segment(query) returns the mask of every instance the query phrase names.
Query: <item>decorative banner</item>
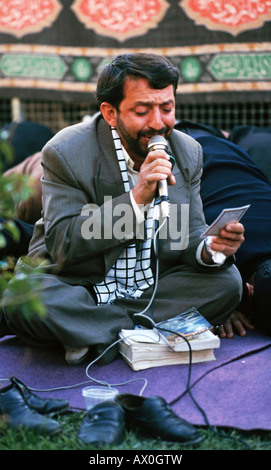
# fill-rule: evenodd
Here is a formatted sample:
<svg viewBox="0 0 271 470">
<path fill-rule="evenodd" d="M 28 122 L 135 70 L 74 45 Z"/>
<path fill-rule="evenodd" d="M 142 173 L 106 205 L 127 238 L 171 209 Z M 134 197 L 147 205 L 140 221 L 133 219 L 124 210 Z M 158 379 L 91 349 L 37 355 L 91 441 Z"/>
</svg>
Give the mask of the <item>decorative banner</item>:
<svg viewBox="0 0 271 470">
<path fill-rule="evenodd" d="M 98 34 L 114 38 L 119 41 L 123 41 L 129 38 L 144 34 L 152 28 L 156 28 L 165 15 L 169 5 L 166 0 L 84 0 L 75 0 L 72 6 L 72 8 L 78 18 L 88 29 L 92 29 Z"/>
<path fill-rule="evenodd" d="M 208 68 L 213 77 L 217 80 L 271 80 L 271 53 L 267 54 L 264 53 L 260 54 L 253 54 L 249 53 L 247 54 L 229 54 L 217 55 L 209 62 Z"/>
<path fill-rule="evenodd" d="M 41 31 L 45 28 L 51 26 L 58 16 L 62 8 L 62 7 L 58 0 L 2 0 L 0 3 L 0 32 L 4 33 L 8 33 L 20 38 L 27 34 Z"/>
<path fill-rule="evenodd" d="M 271 17 L 271 0 L 181 0 L 180 5 L 185 11 L 187 15 L 199 25 L 203 25 L 212 30 L 221 31 L 225 31 L 235 36 L 236 36 L 242 32 L 261 27 L 265 21 L 270 21 Z"/>
<path fill-rule="evenodd" d="M 43 0 L 0 0 L 0 97 L 35 98 L 53 100 L 94 101 L 97 78 L 101 67 L 119 53 L 127 53 L 135 51 L 152 52 L 168 57 L 180 70 L 180 79 L 176 100 L 182 103 L 209 102 L 226 102 L 240 100 L 270 102 L 271 78 L 271 0 Z"/>
<path fill-rule="evenodd" d="M 61 58 L 57 56 L 36 55 L 30 54 L 4 54 L 0 61 L 0 66 L 5 76 L 27 78 L 44 78 L 49 79 L 62 80 L 64 75 L 68 68 Z"/>
</svg>

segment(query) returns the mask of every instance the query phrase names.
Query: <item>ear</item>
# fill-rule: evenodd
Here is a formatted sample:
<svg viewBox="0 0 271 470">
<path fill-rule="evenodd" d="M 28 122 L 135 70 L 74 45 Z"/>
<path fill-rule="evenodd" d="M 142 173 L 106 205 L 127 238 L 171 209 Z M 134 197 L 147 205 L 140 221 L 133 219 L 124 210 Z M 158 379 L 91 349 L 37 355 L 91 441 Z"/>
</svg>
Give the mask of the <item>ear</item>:
<svg viewBox="0 0 271 470">
<path fill-rule="evenodd" d="M 105 121 L 112 127 L 115 127 L 117 122 L 117 113 L 116 108 L 107 102 L 103 102 L 100 107 L 101 112 Z"/>
<path fill-rule="evenodd" d="M 254 292 L 254 286 L 252 284 L 248 283 L 246 283 L 246 285 L 248 290 L 248 294 L 249 298 L 251 296 L 253 296 Z"/>
</svg>

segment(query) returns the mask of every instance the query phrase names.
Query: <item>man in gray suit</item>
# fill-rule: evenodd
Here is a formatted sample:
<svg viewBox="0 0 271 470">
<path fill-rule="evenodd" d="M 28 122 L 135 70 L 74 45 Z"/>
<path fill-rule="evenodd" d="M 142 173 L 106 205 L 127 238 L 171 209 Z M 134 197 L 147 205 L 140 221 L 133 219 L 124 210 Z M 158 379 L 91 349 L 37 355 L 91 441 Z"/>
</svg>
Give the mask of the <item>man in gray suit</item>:
<svg viewBox="0 0 271 470">
<path fill-rule="evenodd" d="M 175 98 L 179 74 L 177 68 L 161 56 L 140 53 L 117 56 L 101 73 L 97 85 L 97 96 L 101 111 L 90 120 L 64 129 L 48 142 L 43 150 L 42 165 L 43 216 L 36 224 L 28 255 L 32 259 L 44 258 L 44 274 L 37 274 L 34 268 L 30 275 L 40 280 L 42 297 L 47 313 L 45 317 L 25 315 L 23 309 L 18 307 L 9 315 L 8 300 L 11 295 L 8 288 L 5 294 L 2 321 L 6 321 L 10 331 L 29 344 L 43 346 L 57 342 L 64 345 L 66 361 L 71 364 L 80 363 L 89 351 L 98 355 L 116 340 L 121 329 L 132 329 L 139 320 L 134 314 L 143 312 L 157 322 L 173 317 L 193 306 L 214 325 L 223 324 L 241 300 L 242 282 L 238 271 L 232 263 L 232 258 L 244 239 L 242 223 L 235 223 L 227 226 L 207 245 L 202 235 L 206 227 L 199 190 L 202 167 L 202 148 L 194 139 L 174 129 L 175 119 Z M 161 204 L 156 192 L 162 181 L 167 181 L 171 214 L 160 215 Z M 158 135 L 167 139 L 168 149 L 147 149 L 150 138 Z M 103 357 L 103 362 L 110 362 L 118 352 L 116 347 L 109 350 Z M 157 273 L 159 268 L 159 278 L 154 302 L 150 302 Z M 160 231 L 153 241 L 154 228 L 160 223 Z M 176 162 L 173 167 L 169 153 L 173 154 Z M 19 260 L 17 268 L 18 274 L 24 260 Z"/>
</svg>

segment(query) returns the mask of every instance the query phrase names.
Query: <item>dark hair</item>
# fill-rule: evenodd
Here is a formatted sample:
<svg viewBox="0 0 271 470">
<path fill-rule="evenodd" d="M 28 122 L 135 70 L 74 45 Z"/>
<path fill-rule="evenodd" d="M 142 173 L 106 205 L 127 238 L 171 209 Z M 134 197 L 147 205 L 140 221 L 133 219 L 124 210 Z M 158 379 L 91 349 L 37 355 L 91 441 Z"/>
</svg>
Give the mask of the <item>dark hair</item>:
<svg viewBox="0 0 271 470">
<path fill-rule="evenodd" d="M 267 260 L 261 263 L 260 263 L 256 270 L 254 281 L 253 309 L 255 318 L 257 323 L 259 327 L 269 334 L 271 333 L 271 260 Z"/>
<path fill-rule="evenodd" d="M 105 66 L 102 70 L 98 79 L 96 94 L 99 106 L 106 101 L 118 109 L 119 105 L 124 98 L 124 84 L 125 80 L 128 76 L 144 78 L 148 80 L 150 87 L 156 89 L 162 89 L 172 84 L 174 89 L 174 95 L 176 93 L 179 77 L 179 70 L 165 58 L 156 54 L 142 53 L 130 53 L 116 56 L 111 63 Z"/>
</svg>

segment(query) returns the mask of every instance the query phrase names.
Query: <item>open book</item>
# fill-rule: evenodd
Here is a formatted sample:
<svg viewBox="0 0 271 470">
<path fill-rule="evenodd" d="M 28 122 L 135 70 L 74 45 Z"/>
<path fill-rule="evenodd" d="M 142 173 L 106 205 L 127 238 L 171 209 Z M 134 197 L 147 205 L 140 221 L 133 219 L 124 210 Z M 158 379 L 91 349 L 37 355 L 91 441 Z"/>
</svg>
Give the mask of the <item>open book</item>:
<svg viewBox="0 0 271 470">
<path fill-rule="evenodd" d="M 196 309 L 188 311 L 164 322 L 159 323 L 152 329 L 139 328 L 134 330 L 121 330 L 120 337 L 122 340 L 119 344 L 119 351 L 125 360 L 130 366 L 135 371 L 148 368 L 176 364 L 188 364 L 190 360 L 190 347 L 192 351 L 192 363 L 215 360 L 214 349 L 220 348 L 220 339 L 210 331 L 211 326 L 199 313 Z M 174 334 L 173 327 L 181 336 Z M 170 331 L 160 330 L 160 327 L 165 329 Z M 187 314 L 187 320 L 184 319 Z M 189 346 L 186 342 L 189 341 Z"/>
<path fill-rule="evenodd" d="M 191 308 L 182 313 L 167 320 L 160 322 L 156 324 L 157 329 L 167 340 L 171 347 L 178 351 L 177 345 L 186 341 L 182 338 L 184 337 L 188 340 L 206 331 L 210 330 L 212 326 L 199 312 L 195 307 L 191 307 Z"/>
</svg>

